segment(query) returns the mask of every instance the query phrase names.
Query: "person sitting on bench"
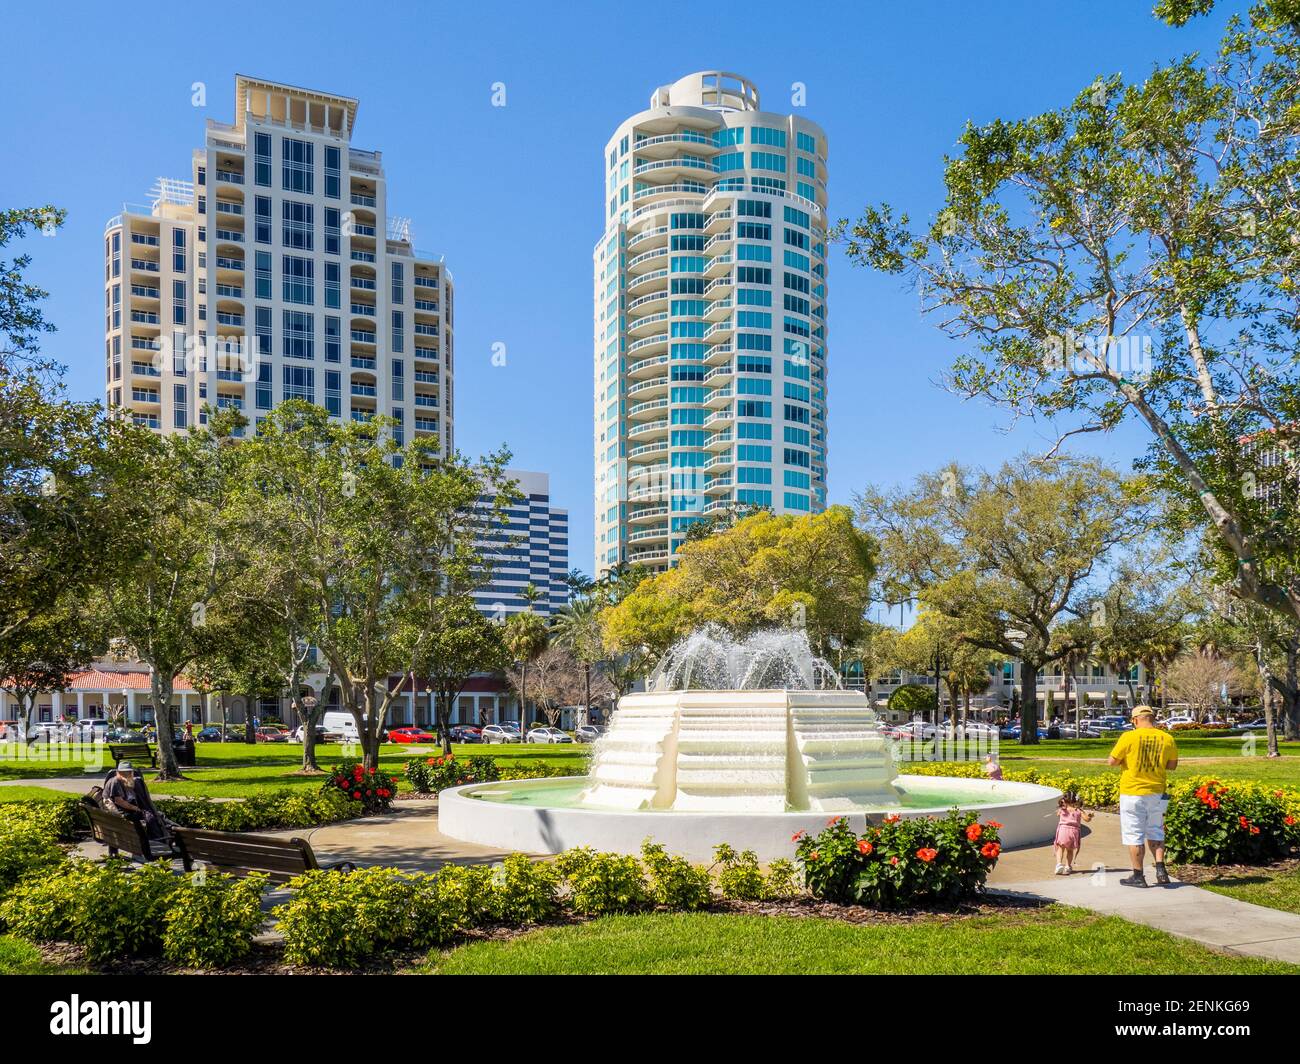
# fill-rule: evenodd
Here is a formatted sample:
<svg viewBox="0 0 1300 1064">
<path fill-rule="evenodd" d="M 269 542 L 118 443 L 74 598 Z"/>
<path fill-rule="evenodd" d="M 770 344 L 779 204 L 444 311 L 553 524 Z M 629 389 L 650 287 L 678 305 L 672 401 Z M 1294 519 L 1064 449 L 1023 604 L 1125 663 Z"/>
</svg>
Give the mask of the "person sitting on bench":
<svg viewBox="0 0 1300 1064">
<path fill-rule="evenodd" d="M 123 760 L 107 777 L 103 789 L 102 800 L 105 808 L 142 824 L 150 840 L 167 841 L 170 837 L 169 825 L 155 808 L 143 778 L 136 773 L 132 764 Z"/>
</svg>

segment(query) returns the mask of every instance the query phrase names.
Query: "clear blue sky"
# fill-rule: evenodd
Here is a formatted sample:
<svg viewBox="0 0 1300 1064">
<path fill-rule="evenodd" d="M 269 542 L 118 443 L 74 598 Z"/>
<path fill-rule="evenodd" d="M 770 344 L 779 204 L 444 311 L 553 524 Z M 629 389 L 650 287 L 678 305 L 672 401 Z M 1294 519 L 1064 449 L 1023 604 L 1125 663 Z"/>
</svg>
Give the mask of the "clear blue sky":
<svg viewBox="0 0 1300 1064">
<path fill-rule="evenodd" d="M 189 152 L 202 144 L 205 118 L 232 121 L 236 72 L 346 94 L 360 99 L 353 145 L 383 151 L 392 212 L 411 217 L 417 246 L 445 253 L 457 283 L 456 431 L 458 446 L 471 455 L 507 443 L 518 467 L 550 472 L 555 503 L 571 511 L 571 565 L 592 568 L 592 249 L 602 230 L 602 147 L 618 123 L 646 105 L 652 89 L 697 69 L 729 69 L 758 82 L 765 110 L 787 112 L 793 81 L 808 86 L 804 112 L 828 133 L 831 217 L 855 216 L 865 202 L 885 200 L 923 216 L 941 205 L 941 161 L 967 122 L 1028 115 L 1061 105 L 1101 73 L 1140 79 L 1156 64 L 1191 50 L 1211 51 L 1234 3 L 1178 32 L 1151 17 L 1152 0 L 1007 0 L 995 3 L 653 3 L 318 3 L 285 5 L 229 0 L 219 20 L 165 4 L 132 9 L 104 3 L 10 5 L 0 72 L 0 205 L 67 207 L 68 224 L 56 237 L 29 239 L 35 280 L 51 291 L 47 314 L 60 328 L 45 350 L 67 364 L 72 394 L 102 400 L 102 229 L 125 201 L 141 202 L 156 176 L 190 177 Z M 1008 435 L 1000 412 L 946 394 L 934 381 L 959 349 L 919 315 L 915 293 L 849 264 L 836 252 L 829 277 L 829 484 L 831 500 L 845 502 L 867 482 L 892 483 L 954 459 L 985 465 L 1056 438 L 1047 426 L 1022 425 Z M 1144 436 L 1132 428 L 1087 446 L 1125 465 L 1144 447 Z M 190 105 L 193 82 L 207 84 L 207 108 Z M 491 107 L 491 85 L 506 83 L 507 107 Z M 780 30 L 789 13 L 809 15 L 800 31 Z M 492 344 L 506 343 L 507 366 L 492 366 Z"/>
</svg>

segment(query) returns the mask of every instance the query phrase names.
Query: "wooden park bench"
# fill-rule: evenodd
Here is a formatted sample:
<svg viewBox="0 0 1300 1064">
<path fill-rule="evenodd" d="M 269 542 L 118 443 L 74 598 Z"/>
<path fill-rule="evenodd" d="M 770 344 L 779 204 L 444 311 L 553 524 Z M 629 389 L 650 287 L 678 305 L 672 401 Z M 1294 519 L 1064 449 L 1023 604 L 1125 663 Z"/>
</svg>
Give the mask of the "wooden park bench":
<svg viewBox="0 0 1300 1064">
<path fill-rule="evenodd" d="M 156 749 L 147 743 L 108 743 L 109 755 L 114 765 L 124 760 L 132 762 L 147 762 L 153 767 L 157 767 L 157 758 Z"/>
<path fill-rule="evenodd" d="M 90 822 L 92 837 L 106 846 L 110 856 L 115 857 L 124 852 L 147 861 L 172 856 L 171 848 L 165 843 L 150 840 L 142 824 L 115 813 L 111 813 L 94 805 L 93 801 L 86 799 L 84 803 L 86 814 Z"/>
<path fill-rule="evenodd" d="M 309 870 L 334 869 L 350 871 L 355 867 L 352 861 L 323 866 L 319 863 L 309 843 L 301 838 L 282 839 L 266 835 L 214 831 L 177 827 L 174 832 L 185 870 L 190 872 L 199 862 L 217 871 L 242 876 L 257 872 L 266 874 L 272 883 L 282 884 Z"/>
</svg>

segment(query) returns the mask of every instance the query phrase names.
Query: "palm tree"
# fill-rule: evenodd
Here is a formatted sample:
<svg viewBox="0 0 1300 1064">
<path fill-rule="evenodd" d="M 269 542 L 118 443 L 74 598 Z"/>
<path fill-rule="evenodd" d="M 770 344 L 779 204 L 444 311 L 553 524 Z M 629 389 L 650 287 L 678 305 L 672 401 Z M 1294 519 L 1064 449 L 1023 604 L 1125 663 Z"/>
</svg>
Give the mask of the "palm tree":
<svg viewBox="0 0 1300 1064">
<path fill-rule="evenodd" d="M 601 607 L 597 600 L 589 594 L 572 600 L 568 606 L 554 617 L 552 629 L 556 644 L 570 652 L 583 668 L 584 680 L 585 722 L 590 722 L 592 668 L 605 657 L 600 621 Z"/>
<path fill-rule="evenodd" d="M 503 639 L 507 650 L 520 667 L 520 722 L 521 738 L 526 736 L 527 726 L 527 677 L 529 665 L 537 659 L 545 649 L 549 638 L 549 631 L 545 620 L 532 609 L 540 594 L 531 582 L 521 594 L 528 606 L 524 611 L 512 615 L 506 622 Z"/>
</svg>

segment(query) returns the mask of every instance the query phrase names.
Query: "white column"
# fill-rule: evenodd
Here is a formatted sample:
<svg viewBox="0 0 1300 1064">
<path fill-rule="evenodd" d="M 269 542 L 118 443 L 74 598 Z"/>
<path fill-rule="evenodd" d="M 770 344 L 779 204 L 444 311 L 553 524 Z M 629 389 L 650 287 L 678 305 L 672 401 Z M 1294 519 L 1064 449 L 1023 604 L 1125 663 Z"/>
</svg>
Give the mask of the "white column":
<svg viewBox="0 0 1300 1064">
<path fill-rule="evenodd" d="M 84 719 L 86 717 L 84 705 L 84 691 L 80 690 L 76 691 L 77 705 L 77 714 L 79 720 Z"/>
</svg>

